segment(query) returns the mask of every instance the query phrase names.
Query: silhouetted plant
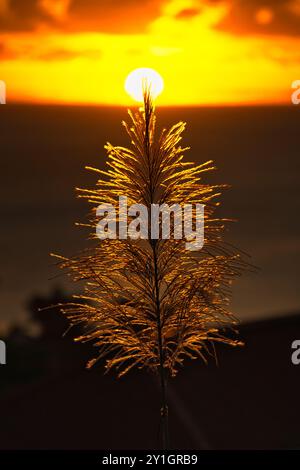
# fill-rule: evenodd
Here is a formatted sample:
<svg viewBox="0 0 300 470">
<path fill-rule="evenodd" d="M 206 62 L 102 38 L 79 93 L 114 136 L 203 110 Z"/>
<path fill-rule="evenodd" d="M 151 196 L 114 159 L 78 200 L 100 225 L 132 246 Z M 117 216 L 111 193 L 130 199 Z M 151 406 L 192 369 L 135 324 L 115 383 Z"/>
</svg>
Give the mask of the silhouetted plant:
<svg viewBox="0 0 300 470">
<path fill-rule="evenodd" d="M 98 350 L 97 357 L 89 361 L 87 366 L 91 367 L 99 359 L 106 358 L 106 369 L 116 368 L 120 377 L 133 367 L 146 368 L 159 374 L 162 393 L 162 444 L 165 449 L 168 445 L 167 376 L 174 376 L 185 357 L 193 359 L 199 357 L 207 362 L 207 355 L 214 355 L 214 342 L 220 342 L 235 346 L 242 343 L 224 333 L 228 327 L 236 324 L 236 320 L 228 308 L 230 288 L 233 279 L 240 275 L 245 263 L 237 252 L 221 241 L 225 220 L 215 218 L 214 214 L 222 186 L 213 186 L 202 182 L 203 175 L 214 168 L 211 161 L 198 165 L 183 161 L 183 155 L 187 148 L 181 148 L 179 144 L 185 125 L 182 121 L 168 130 L 163 130 L 157 139 L 155 132 L 155 113 L 149 90 L 145 90 L 143 108 L 133 113 L 129 112 L 131 124 L 123 123 L 131 141 L 132 148 L 115 147 L 110 144 L 105 145 L 108 154 L 107 171 L 89 168 L 100 175 L 94 190 L 78 189 L 79 197 L 85 198 L 93 205 L 91 221 L 92 236 L 96 241 L 91 248 L 72 259 L 60 258 L 62 268 L 67 270 L 75 281 L 85 281 L 85 294 L 79 296 L 80 302 L 75 301 L 61 306 L 62 311 L 73 325 L 84 323 L 84 333 L 76 341 L 92 341 Z M 110 203 L 117 207 L 119 196 L 127 196 L 128 204 L 141 203 L 150 209 L 152 203 L 205 204 L 204 221 L 204 247 L 197 253 L 185 249 L 185 239 L 155 240 L 109 239 L 100 241 L 96 236 L 95 227 L 97 223 L 96 208 L 100 203 Z"/>
</svg>

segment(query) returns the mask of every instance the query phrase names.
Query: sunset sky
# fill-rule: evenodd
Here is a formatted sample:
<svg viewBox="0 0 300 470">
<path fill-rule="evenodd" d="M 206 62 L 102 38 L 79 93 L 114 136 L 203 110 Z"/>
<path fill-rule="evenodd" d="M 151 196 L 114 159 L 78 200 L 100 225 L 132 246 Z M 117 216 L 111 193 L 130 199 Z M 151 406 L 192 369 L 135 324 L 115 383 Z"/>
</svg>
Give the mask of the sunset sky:
<svg viewBox="0 0 300 470">
<path fill-rule="evenodd" d="M 129 72 L 138 67 L 152 67 L 161 74 L 165 82 L 165 89 L 159 100 L 160 104 L 183 105 L 257 103 L 289 103 L 291 93 L 291 83 L 300 77 L 300 0 L 105 0 L 0 0 L 0 80 L 5 80 L 7 87 L 7 101 L 48 102 L 128 105 L 133 101 L 124 91 L 124 81 Z"/>
</svg>

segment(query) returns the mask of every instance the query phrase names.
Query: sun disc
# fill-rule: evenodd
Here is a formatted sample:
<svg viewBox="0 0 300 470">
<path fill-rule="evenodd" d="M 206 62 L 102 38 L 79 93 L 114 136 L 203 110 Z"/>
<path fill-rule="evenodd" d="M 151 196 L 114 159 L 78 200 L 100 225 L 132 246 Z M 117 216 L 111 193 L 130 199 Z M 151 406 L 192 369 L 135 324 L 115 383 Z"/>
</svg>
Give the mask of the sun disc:
<svg viewBox="0 0 300 470">
<path fill-rule="evenodd" d="M 149 87 L 152 97 L 155 98 L 162 92 L 164 85 L 163 79 L 158 72 L 153 69 L 149 68 L 139 68 L 132 71 L 127 77 L 125 83 L 125 89 L 128 94 L 135 100 L 139 102 L 143 102 L 143 90 L 145 86 Z"/>
</svg>

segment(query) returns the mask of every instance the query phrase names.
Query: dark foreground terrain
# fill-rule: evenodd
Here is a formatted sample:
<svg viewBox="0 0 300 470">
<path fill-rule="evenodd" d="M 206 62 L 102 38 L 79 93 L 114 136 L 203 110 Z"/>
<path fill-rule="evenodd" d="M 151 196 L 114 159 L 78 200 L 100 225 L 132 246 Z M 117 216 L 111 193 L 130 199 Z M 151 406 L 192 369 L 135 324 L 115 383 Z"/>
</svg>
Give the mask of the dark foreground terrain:
<svg viewBox="0 0 300 470">
<path fill-rule="evenodd" d="M 1 412 L 0 449 L 102 449 L 157 448 L 159 428 L 159 395 L 156 380 L 142 371 L 135 371 L 118 381 L 112 373 L 103 376 L 103 363 L 91 371 L 84 370 L 84 362 L 94 353 L 90 348 L 73 343 L 71 338 L 60 338 L 65 326 L 62 318 L 45 311 L 43 319 L 43 334 L 39 339 L 31 340 L 24 338 L 20 331 L 13 332 L 8 339 L 8 363 L 0 369 L 0 394 Z M 300 447 L 299 421 L 300 417 L 300 367 L 291 363 L 291 344 L 294 339 L 300 339 L 300 315 L 295 315 L 241 326 L 241 337 L 246 343 L 244 348 L 217 347 L 219 367 L 211 360 L 207 367 L 201 361 L 187 362 L 186 366 L 170 384 L 170 416 L 172 448 L 217 449 L 287 449 Z M 42 300 L 36 299 L 31 305 L 32 311 Z"/>
</svg>

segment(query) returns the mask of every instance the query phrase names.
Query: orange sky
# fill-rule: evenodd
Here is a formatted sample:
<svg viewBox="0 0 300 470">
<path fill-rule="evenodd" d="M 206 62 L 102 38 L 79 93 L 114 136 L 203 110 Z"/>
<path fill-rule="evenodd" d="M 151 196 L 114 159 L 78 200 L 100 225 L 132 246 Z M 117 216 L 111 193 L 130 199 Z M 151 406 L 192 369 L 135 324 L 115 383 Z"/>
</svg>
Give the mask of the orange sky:
<svg viewBox="0 0 300 470">
<path fill-rule="evenodd" d="M 124 81 L 129 72 L 138 67 L 153 67 L 163 76 L 165 83 L 164 93 L 158 98 L 159 104 L 171 105 L 186 104 L 290 103 L 291 83 L 300 77 L 300 0 L 74 0 L 0 0 L 0 80 L 5 80 L 7 87 L 7 102 L 14 101 L 108 104 L 132 104 L 131 98 L 124 92 Z"/>
</svg>

